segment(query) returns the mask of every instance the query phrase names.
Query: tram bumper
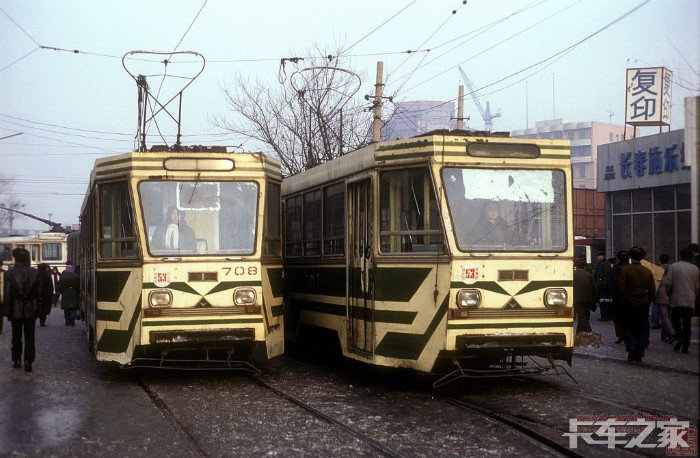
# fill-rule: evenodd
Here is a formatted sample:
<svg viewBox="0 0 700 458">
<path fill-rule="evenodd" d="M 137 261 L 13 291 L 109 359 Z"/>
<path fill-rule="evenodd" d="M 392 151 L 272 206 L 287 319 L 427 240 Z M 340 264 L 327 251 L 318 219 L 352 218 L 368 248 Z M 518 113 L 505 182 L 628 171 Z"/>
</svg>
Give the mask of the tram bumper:
<svg viewBox="0 0 700 458">
<path fill-rule="evenodd" d="M 560 327 L 552 324 L 545 328 L 539 328 L 535 326 L 526 330 L 515 330 L 504 323 L 492 332 L 488 332 L 475 326 L 473 330 L 448 330 L 446 350 L 450 354 L 460 357 L 471 357 L 492 359 L 507 356 L 537 356 L 555 360 L 561 360 L 571 363 L 573 347 L 573 330 L 570 322 L 562 322 Z"/>
<path fill-rule="evenodd" d="M 251 328 L 239 328 L 237 329 L 196 330 L 149 331 L 149 343 L 153 345 L 165 345 L 171 348 L 176 347 L 187 347 L 195 344 L 198 346 L 223 346 L 236 345 L 245 341 L 253 342 L 255 339 L 255 329 Z"/>
</svg>

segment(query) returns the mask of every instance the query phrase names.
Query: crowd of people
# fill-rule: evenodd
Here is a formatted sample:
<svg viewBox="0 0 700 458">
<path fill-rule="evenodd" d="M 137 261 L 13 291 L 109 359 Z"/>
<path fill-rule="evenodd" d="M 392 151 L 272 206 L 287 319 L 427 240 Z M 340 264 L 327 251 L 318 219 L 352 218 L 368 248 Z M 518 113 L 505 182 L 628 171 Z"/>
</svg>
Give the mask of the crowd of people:
<svg viewBox="0 0 700 458">
<path fill-rule="evenodd" d="M 12 344 L 11 349 L 12 367 L 20 370 L 23 359 L 25 371 L 32 372 L 32 365 L 35 359 L 35 330 L 37 317 L 41 327 L 46 327 L 46 319 L 53 307 L 57 307 L 59 303 L 64 313 L 65 326 L 74 326 L 77 312 L 79 314 L 79 277 L 70 262 L 60 275 L 56 267 L 52 268 L 47 264 L 43 263 L 34 268 L 30 266 L 30 255 L 26 249 L 19 247 L 11 251 L 14 265 L 6 272 L 0 270 L 0 333 L 2 333 L 4 317 L 7 317 L 12 329 Z"/>
<path fill-rule="evenodd" d="M 691 337 L 691 320 L 694 309 L 697 314 L 700 309 L 700 247 L 696 244 L 690 244 L 678 253 L 678 261 L 671 264 L 669 254 L 659 255 L 659 265 L 664 271 L 660 281 L 656 281 L 651 270 L 641 264 L 646 255 L 644 248 L 634 246 L 625 251 L 619 251 L 616 258 L 606 259 L 603 252 L 597 253 L 597 261 L 591 274 L 585 260 L 576 260 L 574 268 L 574 307 L 577 318 L 577 333 L 591 333 L 590 313 L 600 307 L 600 321 L 613 321 L 617 344 L 624 343 L 630 362 L 641 362 L 650 341 L 650 329 L 660 329 L 662 341 L 673 345 L 673 351 L 688 354 Z"/>
</svg>

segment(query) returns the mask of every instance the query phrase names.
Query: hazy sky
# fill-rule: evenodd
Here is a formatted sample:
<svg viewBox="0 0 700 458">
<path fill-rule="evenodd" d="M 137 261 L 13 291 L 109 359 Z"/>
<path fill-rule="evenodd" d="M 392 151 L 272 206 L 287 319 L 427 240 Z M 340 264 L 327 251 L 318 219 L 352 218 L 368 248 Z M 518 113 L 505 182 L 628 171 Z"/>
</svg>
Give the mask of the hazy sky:
<svg viewBox="0 0 700 458">
<path fill-rule="evenodd" d="M 235 136 L 213 136 L 221 131 L 209 121 L 228 112 L 221 88 L 237 74 L 277 85 L 281 57 L 307 56 L 314 44 L 332 48 L 339 42 L 350 48 L 351 69 L 367 78 L 357 97 L 372 93 L 377 60 L 383 60 L 387 83 L 384 92 L 397 100 L 454 100 L 461 82 L 456 66 L 460 64 L 472 81 L 483 104 L 488 100 L 493 111 L 501 109 L 502 117 L 494 119 L 494 130 L 512 130 L 533 127 L 535 121 L 557 118 L 572 120 L 623 123 L 626 67 L 665 66 L 674 72 L 672 129 L 683 128 L 683 97 L 697 95 L 700 84 L 700 3 L 696 0 L 470 0 L 464 4 L 461 0 L 245 1 L 202 0 L 52 1 L 0 1 L 0 138 L 22 131 L 22 135 L 0 140 L 0 177 L 14 179 L 13 197 L 25 203 L 25 211 L 68 224 L 76 222 L 95 158 L 131 151 L 137 123 L 137 93 L 135 81 L 123 70 L 121 56 L 132 50 L 174 50 L 194 50 L 208 59 L 204 73 L 185 91 L 183 113 L 184 144 L 241 144 Z M 131 73 L 155 75 L 163 72 L 162 65 L 129 60 Z M 479 129 L 484 126 L 471 99 L 464 106 L 472 128 Z M 175 127 L 164 119 L 160 126 L 169 143 L 174 143 Z M 15 220 L 15 228 L 47 228 L 24 217 Z M 193 65 L 169 66 L 168 74 L 192 73 Z M 165 99 L 178 90 L 166 83 L 160 92 Z M 150 77 L 151 89 L 160 86 L 161 77 Z M 77 53 L 44 49 L 40 46 L 81 51 Z M 565 53 L 557 54 L 594 34 Z M 260 149 L 259 145 L 245 144 L 245 148 Z M 613 22 L 641 4 L 637 10 Z M 428 50 L 409 54 L 406 50 Z"/>
</svg>

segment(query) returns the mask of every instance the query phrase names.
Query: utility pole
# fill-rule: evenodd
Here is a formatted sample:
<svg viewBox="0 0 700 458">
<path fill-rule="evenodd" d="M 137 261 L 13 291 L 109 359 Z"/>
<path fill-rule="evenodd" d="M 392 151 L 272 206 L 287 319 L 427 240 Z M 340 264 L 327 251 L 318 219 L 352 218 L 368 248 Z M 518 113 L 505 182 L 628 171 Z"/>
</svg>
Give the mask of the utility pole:
<svg viewBox="0 0 700 458">
<path fill-rule="evenodd" d="M 458 92 L 458 104 L 457 125 L 457 130 L 464 130 L 464 86 L 460 84 Z"/>
<path fill-rule="evenodd" d="M 380 139 L 381 117 L 382 96 L 383 84 L 383 61 L 377 61 L 377 68 L 375 90 L 374 111 L 373 134 L 372 142 L 378 142 Z"/>
</svg>

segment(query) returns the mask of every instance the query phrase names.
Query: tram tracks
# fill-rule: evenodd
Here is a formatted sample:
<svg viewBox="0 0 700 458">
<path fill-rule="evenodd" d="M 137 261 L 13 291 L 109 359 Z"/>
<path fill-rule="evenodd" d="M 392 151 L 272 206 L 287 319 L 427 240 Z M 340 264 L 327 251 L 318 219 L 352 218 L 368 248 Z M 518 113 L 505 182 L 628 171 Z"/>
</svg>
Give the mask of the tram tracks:
<svg viewBox="0 0 700 458">
<path fill-rule="evenodd" d="M 171 425 L 196 454 L 203 457 L 207 457 L 211 455 L 202 447 L 194 436 L 177 417 L 167 405 L 165 401 L 149 386 L 142 376 L 138 376 L 135 381 L 165 418 L 167 422 Z"/>
<path fill-rule="evenodd" d="M 340 429 L 356 438 L 378 452 L 383 456 L 390 457 L 402 457 L 405 456 L 373 439 L 360 431 L 330 416 L 311 406 L 307 403 L 267 383 L 258 377 L 253 375 L 245 375 L 246 378 L 260 387 L 271 392 L 304 410 L 316 417 Z"/>
</svg>

